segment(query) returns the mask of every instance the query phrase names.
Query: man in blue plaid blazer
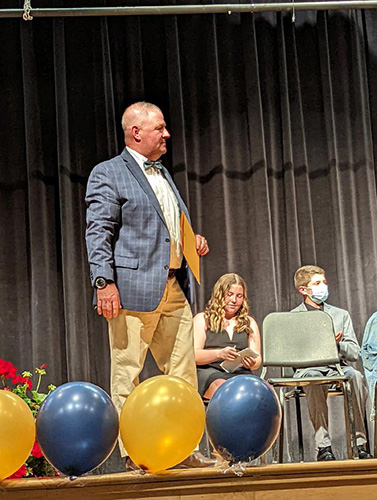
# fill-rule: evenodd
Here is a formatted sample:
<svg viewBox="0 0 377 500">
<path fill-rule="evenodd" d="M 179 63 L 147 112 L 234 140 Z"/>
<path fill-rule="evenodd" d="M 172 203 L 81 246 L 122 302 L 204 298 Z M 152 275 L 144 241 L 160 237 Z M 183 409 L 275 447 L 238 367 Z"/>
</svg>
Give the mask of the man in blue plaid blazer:
<svg viewBox="0 0 377 500">
<path fill-rule="evenodd" d="M 187 209 L 168 172 L 158 160 L 166 151 L 166 140 L 170 137 L 161 110 L 155 105 L 143 101 L 132 105 L 125 110 L 122 119 L 126 147 L 120 155 L 96 166 L 89 177 L 86 196 L 87 210 L 87 224 L 86 239 L 92 284 L 96 290 L 95 303 L 98 312 L 108 320 L 111 357 L 111 392 L 114 403 L 120 413 L 126 399 L 137 383 L 149 348 L 158 366 L 163 373 L 180 377 L 197 387 L 196 367 L 194 357 L 192 319 L 191 309 L 187 297 L 191 302 L 193 295 L 193 277 L 183 257 L 180 242 L 180 214 L 182 210 L 189 219 Z M 209 252 L 206 238 L 196 234 L 197 253 L 201 256 Z M 122 454 L 126 456 L 126 451 L 121 447 Z"/>
</svg>

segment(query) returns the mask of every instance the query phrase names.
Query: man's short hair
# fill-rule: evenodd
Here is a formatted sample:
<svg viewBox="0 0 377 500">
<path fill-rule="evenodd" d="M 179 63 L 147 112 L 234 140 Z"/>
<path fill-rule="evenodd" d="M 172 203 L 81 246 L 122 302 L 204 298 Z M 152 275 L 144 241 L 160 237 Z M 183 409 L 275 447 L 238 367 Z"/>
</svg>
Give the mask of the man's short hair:
<svg viewBox="0 0 377 500">
<path fill-rule="evenodd" d="M 162 112 L 160 108 L 154 104 L 145 101 L 141 101 L 132 104 L 126 108 L 123 114 L 122 119 L 122 127 L 125 134 L 128 128 L 134 125 L 136 121 L 139 123 L 144 119 L 148 117 L 149 112 Z"/>
<path fill-rule="evenodd" d="M 294 283 L 296 290 L 301 286 L 307 286 L 311 279 L 315 274 L 320 274 L 325 275 L 325 270 L 320 267 L 312 265 L 301 266 L 295 273 L 294 278 Z"/>
</svg>

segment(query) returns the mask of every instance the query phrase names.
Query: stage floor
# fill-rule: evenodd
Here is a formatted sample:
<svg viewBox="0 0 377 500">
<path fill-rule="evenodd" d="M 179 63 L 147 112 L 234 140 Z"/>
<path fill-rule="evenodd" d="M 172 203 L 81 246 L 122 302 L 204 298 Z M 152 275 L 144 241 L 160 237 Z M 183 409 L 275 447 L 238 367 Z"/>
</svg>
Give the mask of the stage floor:
<svg viewBox="0 0 377 500">
<path fill-rule="evenodd" d="M 184 499 L 191 500 L 228 500 L 232 499 L 251 500 L 324 500 L 338 499 L 345 500 L 373 499 L 377 497 L 377 460 L 350 460 L 321 463 L 277 464 L 248 467 L 242 476 L 237 476 L 231 469 L 225 473 L 216 468 L 180 470 L 171 470 L 158 475 L 130 473 L 85 476 L 72 481 L 67 478 L 30 479 L 11 480 L 0 482 L 0 500 L 111 500 L 134 499 L 180 500 Z"/>
</svg>

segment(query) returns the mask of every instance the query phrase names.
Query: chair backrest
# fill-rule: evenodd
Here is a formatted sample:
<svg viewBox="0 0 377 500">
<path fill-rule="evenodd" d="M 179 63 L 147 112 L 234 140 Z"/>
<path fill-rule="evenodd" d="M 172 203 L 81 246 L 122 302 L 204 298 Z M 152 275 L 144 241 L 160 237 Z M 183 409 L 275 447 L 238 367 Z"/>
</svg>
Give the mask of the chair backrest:
<svg viewBox="0 0 377 500">
<path fill-rule="evenodd" d="M 267 315 L 263 322 L 263 366 L 297 367 L 322 366 L 340 363 L 332 319 L 327 313 L 320 311 L 308 311 L 306 312 L 278 312 Z"/>
</svg>

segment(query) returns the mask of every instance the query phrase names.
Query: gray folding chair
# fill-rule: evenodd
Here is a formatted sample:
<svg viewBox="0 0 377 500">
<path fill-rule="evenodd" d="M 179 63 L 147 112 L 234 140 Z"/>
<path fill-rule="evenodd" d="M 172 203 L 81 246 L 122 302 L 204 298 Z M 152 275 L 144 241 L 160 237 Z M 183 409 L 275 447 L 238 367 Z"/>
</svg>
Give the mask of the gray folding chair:
<svg viewBox="0 0 377 500">
<path fill-rule="evenodd" d="M 282 375 L 278 378 L 268 378 L 267 381 L 273 386 L 279 389 L 279 393 L 283 419 L 279 439 L 279 462 L 283 462 L 284 422 L 284 402 L 288 399 L 294 397 L 296 404 L 296 412 L 299 443 L 299 454 L 300 461 L 304 461 L 300 400 L 300 396 L 305 394 L 301 389 L 307 385 L 326 385 L 339 388 L 344 397 L 345 416 L 347 439 L 347 449 L 349 458 L 357 459 L 358 455 L 350 384 L 343 372 L 340 365 L 332 319 L 327 313 L 320 311 L 309 311 L 305 312 L 278 312 L 267 315 L 263 323 L 263 367 L 261 378 L 265 380 L 268 367 L 279 367 Z M 330 376 L 293 378 L 293 368 L 302 368 L 334 365 L 339 375 L 331 377 Z M 276 443 L 274 449 L 274 461 L 276 461 Z M 284 388 L 291 388 L 289 392 Z"/>
</svg>

